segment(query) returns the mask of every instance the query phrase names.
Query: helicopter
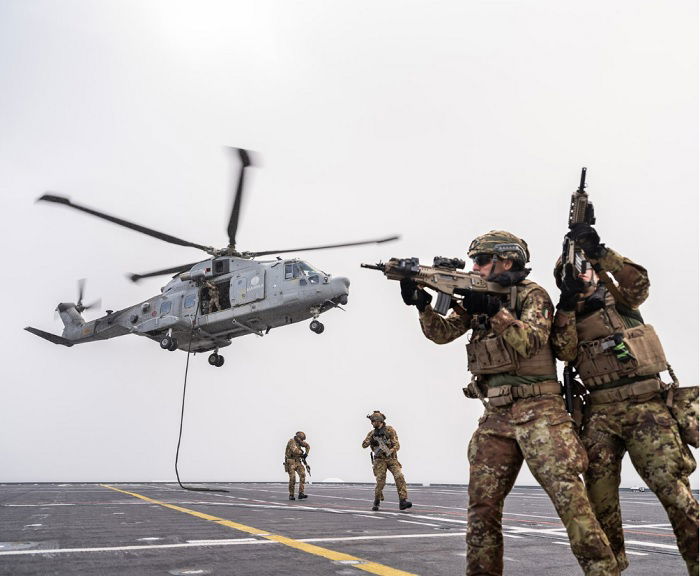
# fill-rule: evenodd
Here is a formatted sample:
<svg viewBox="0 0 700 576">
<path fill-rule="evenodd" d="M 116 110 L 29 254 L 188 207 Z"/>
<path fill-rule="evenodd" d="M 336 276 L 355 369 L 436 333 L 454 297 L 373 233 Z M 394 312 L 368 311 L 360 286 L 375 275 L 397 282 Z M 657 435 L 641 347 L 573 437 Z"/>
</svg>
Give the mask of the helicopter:
<svg viewBox="0 0 700 576">
<path fill-rule="evenodd" d="M 246 149 L 234 148 L 240 159 L 240 167 L 233 205 L 227 228 L 229 243 L 227 247 L 219 249 L 190 242 L 75 203 L 67 197 L 51 193 L 43 194 L 37 201 L 60 204 L 176 245 L 198 248 L 211 256 L 206 260 L 141 274 L 132 274 L 128 276 L 134 283 L 144 278 L 174 274 L 158 295 L 118 311 L 106 310 L 105 316 L 86 322 L 81 313 L 96 306 L 83 304 L 84 281 L 80 282 L 77 303 L 59 303 L 56 309 L 65 327 L 61 336 L 29 326 L 24 329 L 53 343 L 66 346 L 107 339 L 130 334 L 144 336 L 158 342 L 161 348 L 169 351 L 182 350 L 195 353 L 212 352 L 208 357 L 209 364 L 220 368 L 225 360 L 218 350 L 230 345 L 233 338 L 249 334 L 265 335 L 272 329 L 311 319 L 309 328 L 318 335 L 324 331 L 324 326 L 318 319 L 322 313 L 347 304 L 350 280 L 344 277 L 333 277 L 300 258 L 258 260 L 254 258 L 277 254 L 382 243 L 397 240 L 398 236 L 321 246 L 251 252 L 241 252 L 236 249 L 236 237 L 246 170 L 252 165 L 250 153 Z"/>
</svg>

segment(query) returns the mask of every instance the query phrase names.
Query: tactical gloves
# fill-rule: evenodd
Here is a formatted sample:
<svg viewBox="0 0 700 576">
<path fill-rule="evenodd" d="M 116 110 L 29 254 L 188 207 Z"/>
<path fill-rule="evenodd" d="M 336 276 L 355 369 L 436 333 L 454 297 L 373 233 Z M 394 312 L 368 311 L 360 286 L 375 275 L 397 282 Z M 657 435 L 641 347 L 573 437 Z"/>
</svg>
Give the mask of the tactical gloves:
<svg viewBox="0 0 700 576">
<path fill-rule="evenodd" d="M 501 307 L 501 300 L 496 296 L 481 292 L 477 292 L 470 290 L 466 290 L 456 289 L 455 292 L 464 296 L 462 306 L 466 309 L 468 313 L 475 314 L 484 314 L 491 317 L 497 313 Z"/>
<path fill-rule="evenodd" d="M 557 308 L 564 311 L 574 311 L 580 296 L 585 290 L 585 284 L 583 280 L 577 277 L 571 264 L 566 264 L 562 281 L 561 292 L 559 302 Z"/>
<path fill-rule="evenodd" d="M 422 289 L 418 287 L 417 283 L 413 280 L 405 278 L 400 281 L 401 292 L 402 298 L 405 304 L 411 306 L 411 305 L 415 306 L 420 312 L 424 311 L 427 306 L 432 300 L 432 296 Z"/>
<path fill-rule="evenodd" d="M 584 223 L 577 223 L 572 225 L 571 230 L 565 235 L 582 248 L 586 256 L 593 259 L 600 259 L 605 253 L 605 245 L 600 242 L 600 238 L 597 232 L 591 225 Z"/>
</svg>

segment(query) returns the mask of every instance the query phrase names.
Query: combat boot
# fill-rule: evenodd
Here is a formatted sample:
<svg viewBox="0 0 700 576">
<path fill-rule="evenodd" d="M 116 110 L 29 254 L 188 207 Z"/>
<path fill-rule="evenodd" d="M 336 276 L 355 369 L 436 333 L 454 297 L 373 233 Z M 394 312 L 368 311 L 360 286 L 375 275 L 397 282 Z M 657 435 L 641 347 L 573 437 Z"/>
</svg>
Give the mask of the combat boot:
<svg viewBox="0 0 700 576">
<path fill-rule="evenodd" d="M 292 496 L 290 493 L 289 498 L 289 500 L 293 500 L 291 501 L 295 500 L 295 498 L 293 494 Z"/>
<path fill-rule="evenodd" d="M 373 511 L 378 511 L 379 509 L 380 500 L 376 499 L 375 499 L 373 503 L 373 505 L 371 509 Z"/>
<path fill-rule="evenodd" d="M 399 506 L 400 510 L 404 510 L 412 507 L 412 502 L 405 499 L 399 501 Z"/>
<path fill-rule="evenodd" d="M 298 499 L 301 500 L 309 497 L 307 495 L 303 493 L 299 493 L 298 495 Z"/>
</svg>

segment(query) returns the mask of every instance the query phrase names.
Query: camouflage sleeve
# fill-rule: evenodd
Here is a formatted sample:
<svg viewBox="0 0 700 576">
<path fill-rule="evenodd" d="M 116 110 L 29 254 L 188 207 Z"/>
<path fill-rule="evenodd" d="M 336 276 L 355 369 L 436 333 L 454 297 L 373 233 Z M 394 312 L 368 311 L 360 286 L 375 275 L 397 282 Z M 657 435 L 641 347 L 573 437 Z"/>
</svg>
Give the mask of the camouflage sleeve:
<svg viewBox="0 0 700 576">
<path fill-rule="evenodd" d="M 367 448 L 370 444 L 372 438 L 373 432 L 374 431 L 370 431 L 367 435 L 365 439 L 362 443 L 362 446 L 363 448 Z"/>
<path fill-rule="evenodd" d="M 305 441 L 300 444 L 305 448 L 307 456 L 310 452 L 310 445 L 306 442 Z"/>
<path fill-rule="evenodd" d="M 608 247 L 604 256 L 597 262 L 603 270 L 611 273 L 618 285 L 617 288 L 630 307 L 637 308 L 646 300 L 648 296 L 650 283 L 646 269 L 627 258 L 622 256 Z"/>
<path fill-rule="evenodd" d="M 294 450 L 295 444 L 294 439 L 290 439 L 287 444 L 285 451 L 285 459 L 289 459 L 294 457 Z"/>
<path fill-rule="evenodd" d="M 396 454 L 400 448 L 400 444 L 399 441 L 398 436 L 394 428 L 390 426 L 387 426 L 387 435 L 391 443 L 392 449 L 392 454 Z"/>
<path fill-rule="evenodd" d="M 449 343 L 465 333 L 470 329 L 471 319 L 471 315 L 460 307 L 456 307 L 446 318 L 434 311 L 432 307 L 428 305 L 423 312 L 419 312 L 419 319 L 424 335 L 429 339 L 438 344 L 442 344 Z"/>
<path fill-rule="evenodd" d="M 575 313 L 559 310 L 557 310 L 554 319 L 551 340 L 553 349 L 555 354 L 558 359 L 566 362 L 570 362 L 574 361 L 577 355 L 578 339 L 576 325 Z"/>
<path fill-rule="evenodd" d="M 549 297 L 545 290 L 541 288 L 536 288 L 529 293 L 522 305 L 520 319 L 516 318 L 508 309 L 503 308 L 491 318 L 491 327 L 497 335 L 502 335 L 504 339 L 520 356 L 528 358 L 536 354 L 542 347 L 548 343 L 552 324 L 553 306 Z"/>
</svg>

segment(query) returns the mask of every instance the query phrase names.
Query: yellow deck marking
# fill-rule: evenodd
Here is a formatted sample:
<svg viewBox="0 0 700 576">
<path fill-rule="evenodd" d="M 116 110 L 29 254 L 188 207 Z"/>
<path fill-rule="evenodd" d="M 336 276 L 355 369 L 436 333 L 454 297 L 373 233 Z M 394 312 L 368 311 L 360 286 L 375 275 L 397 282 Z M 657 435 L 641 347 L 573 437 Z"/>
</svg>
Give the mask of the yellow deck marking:
<svg viewBox="0 0 700 576">
<path fill-rule="evenodd" d="M 156 500 L 133 492 L 129 492 L 106 484 L 100 484 L 100 486 L 155 504 L 216 523 L 220 525 L 267 539 L 304 552 L 334 561 L 348 562 L 348 566 L 379 576 L 417 576 L 415 574 L 392 568 L 378 563 L 367 561 L 361 558 L 282 536 L 274 534 L 249 526 L 186 508 Z"/>
</svg>

